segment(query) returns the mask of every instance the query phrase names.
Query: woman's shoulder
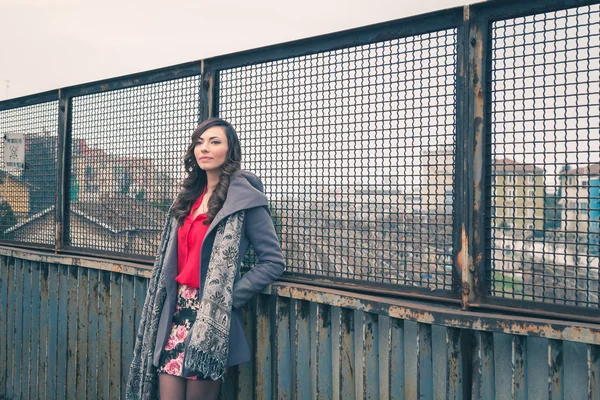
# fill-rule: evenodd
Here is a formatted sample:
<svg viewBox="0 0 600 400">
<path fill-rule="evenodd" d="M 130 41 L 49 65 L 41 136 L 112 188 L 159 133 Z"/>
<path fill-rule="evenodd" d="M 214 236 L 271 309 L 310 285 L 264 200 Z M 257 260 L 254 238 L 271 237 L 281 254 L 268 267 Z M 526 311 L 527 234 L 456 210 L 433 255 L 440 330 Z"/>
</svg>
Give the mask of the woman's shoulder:
<svg viewBox="0 0 600 400">
<path fill-rule="evenodd" d="M 244 183 L 248 182 L 251 186 L 260 191 L 264 193 L 264 186 L 261 180 L 257 175 L 252 172 L 245 170 L 240 169 L 234 172 L 231 177 L 231 181 L 236 180 L 243 180 L 240 182 Z"/>
</svg>

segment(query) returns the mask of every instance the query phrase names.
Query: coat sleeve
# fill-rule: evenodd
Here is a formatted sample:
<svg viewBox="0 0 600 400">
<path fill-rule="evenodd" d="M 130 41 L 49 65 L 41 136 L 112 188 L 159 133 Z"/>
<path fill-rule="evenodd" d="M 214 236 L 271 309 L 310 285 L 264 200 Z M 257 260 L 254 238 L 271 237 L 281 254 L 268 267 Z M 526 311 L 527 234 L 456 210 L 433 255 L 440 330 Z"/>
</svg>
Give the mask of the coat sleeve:
<svg viewBox="0 0 600 400">
<path fill-rule="evenodd" d="M 238 309 L 247 303 L 252 297 L 260 292 L 269 284 L 276 280 L 284 272 L 285 264 L 279 241 L 277 237 L 269 211 L 267 206 L 246 209 L 245 220 L 245 233 L 250 243 L 253 247 L 257 258 L 257 262 L 254 267 L 244 274 L 234 286 L 232 297 L 233 306 Z"/>
</svg>

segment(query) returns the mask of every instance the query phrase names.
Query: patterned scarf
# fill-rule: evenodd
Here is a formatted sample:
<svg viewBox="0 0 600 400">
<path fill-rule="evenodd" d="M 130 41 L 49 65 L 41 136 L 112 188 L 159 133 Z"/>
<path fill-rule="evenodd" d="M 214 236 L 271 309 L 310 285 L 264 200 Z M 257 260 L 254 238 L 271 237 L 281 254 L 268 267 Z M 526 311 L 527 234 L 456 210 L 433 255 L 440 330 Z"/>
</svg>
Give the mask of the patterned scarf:
<svg viewBox="0 0 600 400">
<path fill-rule="evenodd" d="M 215 380 L 223 377 L 229 349 L 229 334 L 232 304 L 232 289 L 237 271 L 237 261 L 244 216 L 243 210 L 222 220 L 216 228 L 216 233 L 203 294 L 195 323 L 193 325 L 186 344 L 184 360 L 184 373 L 191 375 L 203 375 Z M 125 399 L 158 399 L 158 375 L 153 364 L 154 350 L 160 318 L 166 296 L 166 283 L 164 273 L 164 259 L 173 227 L 170 212 L 167 224 L 163 232 L 143 308 L 127 384 Z"/>
</svg>

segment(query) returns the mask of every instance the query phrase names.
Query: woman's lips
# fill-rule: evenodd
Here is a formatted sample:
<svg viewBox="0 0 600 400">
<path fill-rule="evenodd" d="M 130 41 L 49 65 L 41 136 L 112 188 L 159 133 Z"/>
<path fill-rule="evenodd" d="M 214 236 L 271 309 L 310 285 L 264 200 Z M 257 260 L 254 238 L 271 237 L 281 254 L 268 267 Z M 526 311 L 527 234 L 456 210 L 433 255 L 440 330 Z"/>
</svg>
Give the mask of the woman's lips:
<svg viewBox="0 0 600 400">
<path fill-rule="evenodd" d="M 198 160 L 203 161 L 208 161 L 212 159 L 213 158 L 207 157 L 202 157 Z"/>
</svg>

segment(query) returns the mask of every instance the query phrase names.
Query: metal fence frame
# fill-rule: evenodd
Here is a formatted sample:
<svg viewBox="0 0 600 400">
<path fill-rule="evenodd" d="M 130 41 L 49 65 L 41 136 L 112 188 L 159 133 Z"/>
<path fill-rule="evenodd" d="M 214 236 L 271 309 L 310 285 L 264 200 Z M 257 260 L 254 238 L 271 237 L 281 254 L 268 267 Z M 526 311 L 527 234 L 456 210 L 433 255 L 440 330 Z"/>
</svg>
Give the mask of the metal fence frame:
<svg viewBox="0 0 600 400">
<path fill-rule="evenodd" d="M 219 116 L 219 70 L 304 55 L 451 28 L 457 28 L 458 60 L 456 83 L 457 87 L 457 122 L 454 220 L 453 291 L 429 290 L 425 288 L 398 286 L 393 288 L 356 282 L 341 282 L 335 279 L 318 278 L 289 274 L 283 275 L 286 280 L 390 295 L 439 300 L 460 304 L 462 309 L 474 308 L 506 310 L 594 322 L 599 322 L 600 310 L 488 296 L 485 278 L 489 268 L 489 245 L 486 241 L 486 231 L 490 229 L 486 208 L 490 195 L 486 190 L 486 170 L 485 149 L 490 133 L 488 72 L 490 63 L 490 28 L 493 21 L 574 7 L 597 4 L 598 0 L 550 0 L 530 3 L 513 1 L 480 3 L 369 26 L 207 59 L 143 73 L 55 90 L 0 102 L 0 111 L 58 99 L 59 114 L 55 220 L 56 226 L 56 242 L 54 246 L 46 246 L 7 241 L 2 244 L 27 248 L 52 250 L 56 253 L 84 254 L 149 263 L 152 257 L 137 257 L 97 251 L 85 251 L 65 245 L 68 224 L 70 168 L 68 162 L 71 149 L 71 99 L 76 96 L 132 87 L 200 74 L 202 81 L 199 93 L 199 121 L 211 116 Z"/>
</svg>

